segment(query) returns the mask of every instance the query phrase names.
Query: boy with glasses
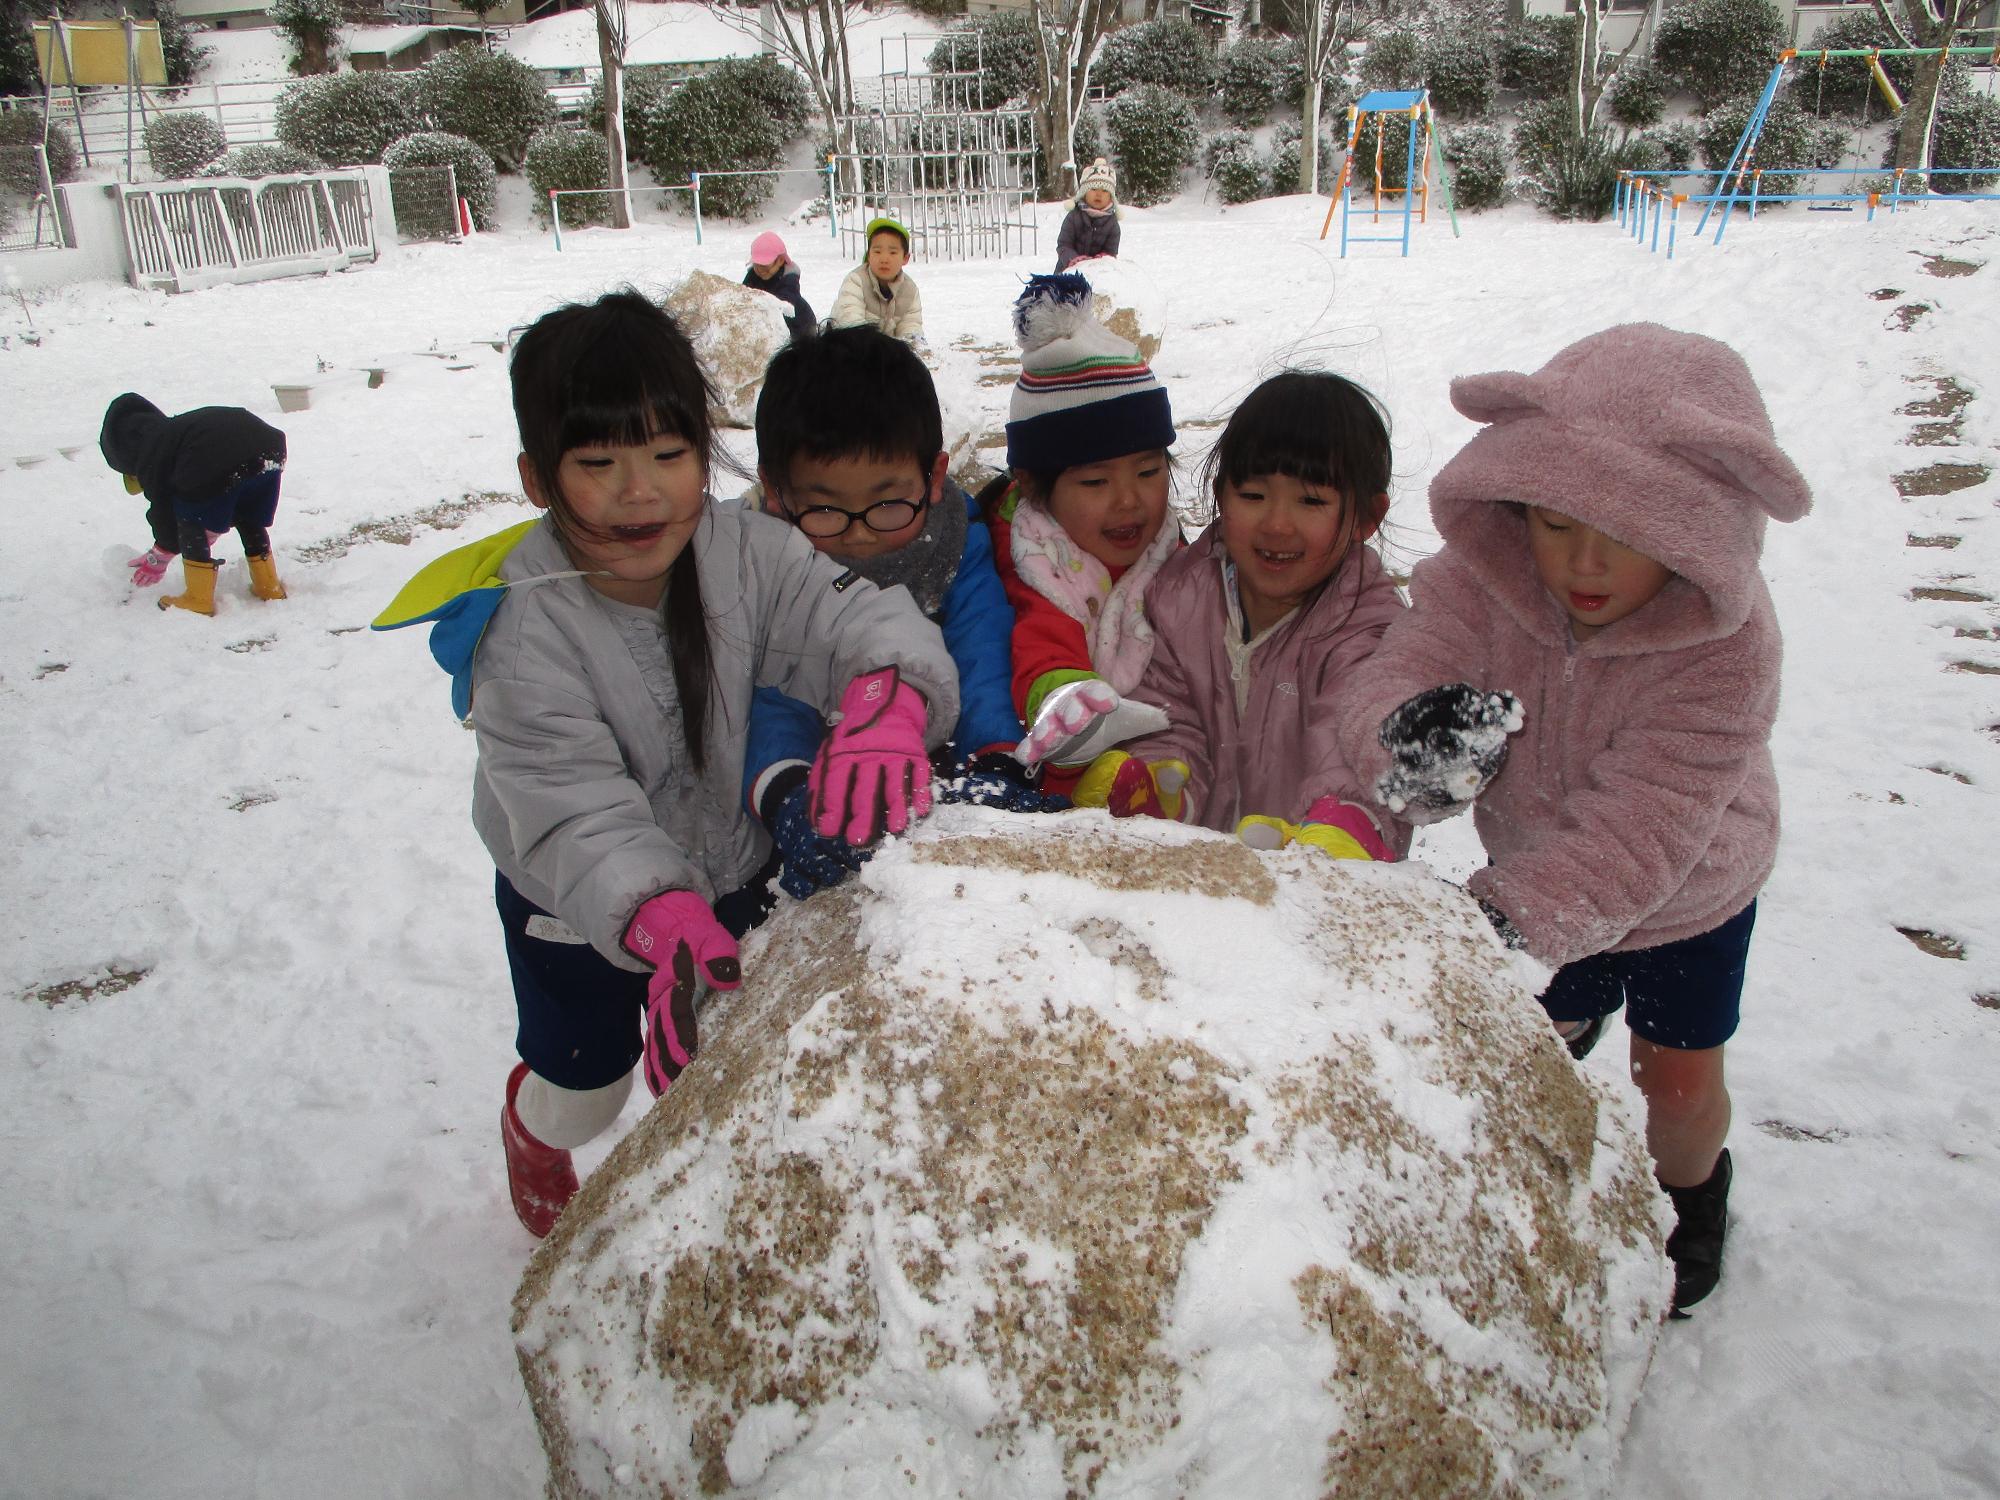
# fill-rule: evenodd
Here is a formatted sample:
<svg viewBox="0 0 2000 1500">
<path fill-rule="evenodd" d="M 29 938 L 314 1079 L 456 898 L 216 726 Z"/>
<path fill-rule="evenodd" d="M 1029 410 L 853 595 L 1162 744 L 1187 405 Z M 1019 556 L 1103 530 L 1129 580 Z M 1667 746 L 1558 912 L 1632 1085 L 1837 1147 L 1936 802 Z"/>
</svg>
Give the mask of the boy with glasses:
<svg viewBox="0 0 2000 1500">
<path fill-rule="evenodd" d="M 995 568 L 989 534 L 972 501 L 948 478 L 939 406 L 930 372 L 908 344 L 869 326 L 833 330 L 782 348 L 767 369 L 755 419 L 762 508 L 798 527 L 815 548 L 884 590 L 901 585 L 942 632 L 959 674 L 961 710 L 952 738 L 938 755 L 941 801 L 971 801 L 1020 812 L 1065 805 L 1040 796 L 1031 775 L 1008 753 L 1022 735 L 1012 700 L 1010 646 L 1014 617 Z M 781 887 L 798 898 L 839 882 L 866 854 L 812 834 L 804 777 L 827 729 L 811 707 L 764 688 L 754 696 L 745 765 L 747 802 L 776 842 L 782 859 Z"/>
</svg>

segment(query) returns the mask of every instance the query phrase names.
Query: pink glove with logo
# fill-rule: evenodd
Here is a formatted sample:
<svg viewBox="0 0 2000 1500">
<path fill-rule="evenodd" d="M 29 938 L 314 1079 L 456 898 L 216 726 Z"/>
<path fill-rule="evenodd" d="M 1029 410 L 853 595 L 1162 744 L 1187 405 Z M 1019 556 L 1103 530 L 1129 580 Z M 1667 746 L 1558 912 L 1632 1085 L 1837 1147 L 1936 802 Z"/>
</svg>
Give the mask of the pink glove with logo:
<svg viewBox="0 0 2000 1500">
<path fill-rule="evenodd" d="M 635 956 L 656 966 L 649 983 L 644 1025 L 643 1076 L 654 1097 L 664 1094 L 697 1052 L 695 1001 L 702 984 L 721 991 L 738 988 L 741 981 L 737 944 L 706 903 L 691 892 L 676 889 L 651 898 L 639 907 L 625 933 L 622 945 Z"/>
<path fill-rule="evenodd" d="M 872 843 L 884 830 L 898 834 L 931 810 L 930 766 L 924 741 L 927 708 L 919 692 L 901 682 L 898 670 L 890 666 L 855 677 L 842 696 L 840 719 L 819 751 L 808 774 L 812 828 L 820 837 L 837 838 L 856 848 Z"/>
<path fill-rule="evenodd" d="M 132 569 L 132 582 L 135 587 L 150 587 L 158 584 L 173 560 L 173 554 L 165 552 L 156 545 L 139 556 L 128 559 L 126 566 Z"/>
</svg>

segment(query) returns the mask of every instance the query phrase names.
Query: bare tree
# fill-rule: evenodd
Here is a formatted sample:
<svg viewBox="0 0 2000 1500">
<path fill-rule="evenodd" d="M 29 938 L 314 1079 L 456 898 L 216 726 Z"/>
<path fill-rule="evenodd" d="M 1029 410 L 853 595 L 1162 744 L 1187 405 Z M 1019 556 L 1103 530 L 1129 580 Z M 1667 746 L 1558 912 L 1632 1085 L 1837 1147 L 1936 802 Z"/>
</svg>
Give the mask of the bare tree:
<svg viewBox="0 0 2000 1500">
<path fill-rule="evenodd" d="M 1579 137 L 1587 134 L 1595 124 L 1599 107 L 1610 81 L 1625 63 L 1652 25 L 1659 0 L 1649 0 L 1630 39 L 1607 68 L 1603 63 L 1602 18 L 1611 9 L 1611 0 L 1581 0 L 1582 26 L 1571 95 L 1573 128 Z"/>
<path fill-rule="evenodd" d="M 840 120 L 855 113 L 855 95 L 848 37 L 849 17 L 865 8 L 861 0 L 768 0 L 753 12 L 724 3 L 711 6 L 711 14 L 741 33 L 756 38 L 766 51 L 791 63 L 806 79 L 822 117 L 827 137 L 844 156 L 852 153 L 855 143 L 846 137 Z M 858 192 L 858 181 L 848 185 Z"/>
<path fill-rule="evenodd" d="M 1893 7 L 1888 0 L 1874 0 L 1874 9 L 1901 47 L 1939 49 L 1936 55 L 1922 58 L 1900 118 L 1895 168 L 1921 171 L 1928 169 L 1934 128 L 1948 57 L 1944 50 L 1974 7 L 1973 0 L 1898 0 Z"/>
<path fill-rule="evenodd" d="M 615 229 L 631 227 L 626 140 L 623 107 L 623 71 L 630 38 L 626 0 L 593 0 L 603 84 L 604 130 L 607 152 L 610 222 Z"/>
<path fill-rule="evenodd" d="M 1302 135 L 1300 143 L 1299 191 L 1316 194 L 1319 189 L 1319 118 L 1328 75 L 1339 76 L 1333 62 L 1344 56 L 1347 45 L 1354 38 L 1354 29 L 1345 16 L 1347 0 L 1303 0 L 1301 42 L 1303 68 Z"/>
<path fill-rule="evenodd" d="M 1044 152 L 1049 186 L 1061 188 L 1060 197 L 1075 194 L 1076 165 L 1073 159 L 1073 136 L 1076 119 L 1087 94 L 1090 70 L 1103 37 L 1118 17 L 1118 0 L 1031 0 L 1036 36 L 1038 73 L 1032 100 L 1037 136 Z"/>
</svg>

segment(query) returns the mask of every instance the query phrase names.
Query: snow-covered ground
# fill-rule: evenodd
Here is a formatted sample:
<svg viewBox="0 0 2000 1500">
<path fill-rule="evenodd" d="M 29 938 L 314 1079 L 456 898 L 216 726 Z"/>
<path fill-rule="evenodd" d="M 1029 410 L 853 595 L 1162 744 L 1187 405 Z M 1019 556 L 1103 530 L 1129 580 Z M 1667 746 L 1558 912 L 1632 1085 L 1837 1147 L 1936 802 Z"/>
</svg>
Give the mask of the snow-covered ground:
<svg viewBox="0 0 2000 1500">
<path fill-rule="evenodd" d="M 528 228 L 411 250 L 347 274 L 170 296 L 92 284 L 0 306 L 0 516 L 0 748 L 11 816 L 0 866 L 0 1192 L 19 1218 L 0 1283 L 0 1496 L 536 1496 L 544 1472 L 507 1333 L 508 1302 L 530 1244 L 508 1210 L 496 1122 L 514 1024 L 486 861 L 467 819 L 472 751 L 419 636 L 362 629 L 412 571 L 444 550 L 528 514 L 504 497 L 443 530 L 466 500 L 516 485 L 504 357 L 490 345 L 553 304 L 629 281 L 654 289 L 696 264 L 735 275 L 755 231 L 780 227 L 822 308 L 842 275 L 824 226 L 773 219 L 743 226 L 567 234 L 562 252 Z M 1519 209 L 1421 228 L 1410 259 L 1371 245 L 1340 261 L 1316 237 L 1322 204 L 1287 198 L 1221 213 L 1195 196 L 1126 218 L 1126 258 L 1151 276 L 1171 309 L 1159 367 L 1193 455 L 1258 377 L 1285 362 L 1328 363 L 1376 388 L 1396 419 L 1395 551 L 1406 560 L 1431 548 L 1424 485 L 1471 430 L 1445 399 L 1453 373 L 1537 366 L 1569 339 L 1615 321 L 1651 318 L 1740 346 L 1818 500 L 1806 522 L 1772 529 L 1764 558 L 1790 648 L 1777 744 L 1786 838 L 1763 903 L 1732 1074 L 1738 1187 L 1726 1280 L 1693 1321 L 1669 1329 L 1627 1442 L 1616 1492 L 1626 1497 L 1971 1497 L 2000 1495 L 2000 1128 L 1999 688 L 2000 482 L 1902 500 L 1891 476 L 1935 462 L 2000 462 L 2000 392 L 1992 340 L 2000 219 L 1960 204 L 1887 215 L 1775 213 L 1665 261 L 1603 226 L 1560 226 Z M 275 537 L 289 602 L 257 604 L 228 542 L 217 619 L 157 611 L 120 565 L 146 541 L 140 513 L 93 445 L 103 405 L 130 388 L 171 409 L 241 403 L 281 423 L 293 450 Z M 946 401 L 1000 415 L 1007 392 L 972 347 L 1006 344 L 1008 304 L 1032 260 L 918 266 Z M 1972 393 L 1955 448 L 1904 446 L 1941 375 Z M 279 417 L 271 383 L 327 366 L 311 410 Z M 1458 828 L 1419 851 L 1443 872 L 1464 874 L 1477 853 Z M 1623 1042 L 1615 1036 L 1586 1066 L 1617 1081 Z M 1897 928 L 1948 938 L 1961 956 L 1928 953 Z M 1965 277 L 1932 274 L 1937 255 L 1979 267 Z"/>
</svg>

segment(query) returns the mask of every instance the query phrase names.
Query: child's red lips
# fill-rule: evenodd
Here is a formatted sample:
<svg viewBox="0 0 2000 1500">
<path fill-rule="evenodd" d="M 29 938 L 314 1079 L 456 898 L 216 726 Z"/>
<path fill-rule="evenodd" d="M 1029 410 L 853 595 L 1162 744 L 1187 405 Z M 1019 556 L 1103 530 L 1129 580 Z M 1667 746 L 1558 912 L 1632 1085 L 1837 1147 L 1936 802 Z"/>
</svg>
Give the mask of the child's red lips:
<svg viewBox="0 0 2000 1500">
<path fill-rule="evenodd" d="M 1601 594 L 1586 594 L 1573 591 L 1568 595 L 1572 607 L 1584 613 L 1590 613 L 1602 609 L 1608 602 L 1610 596 Z"/>
<path fill-rule="evenodd" d="M 1130 526 L 1104 529 L 1102 533 L 1106 540 L 1118 546 L 1130 546 L 1140 539 L 1142 529 L 1137 523 Z"/>
<path fill-rule="evenodd" d="M 657 539 L 667 528 L 666 522 L 638 525 L 616 525 L 611 528 L 613 536 L 618 540 L 630 542 L 642 542 Z"/>
</svg>

